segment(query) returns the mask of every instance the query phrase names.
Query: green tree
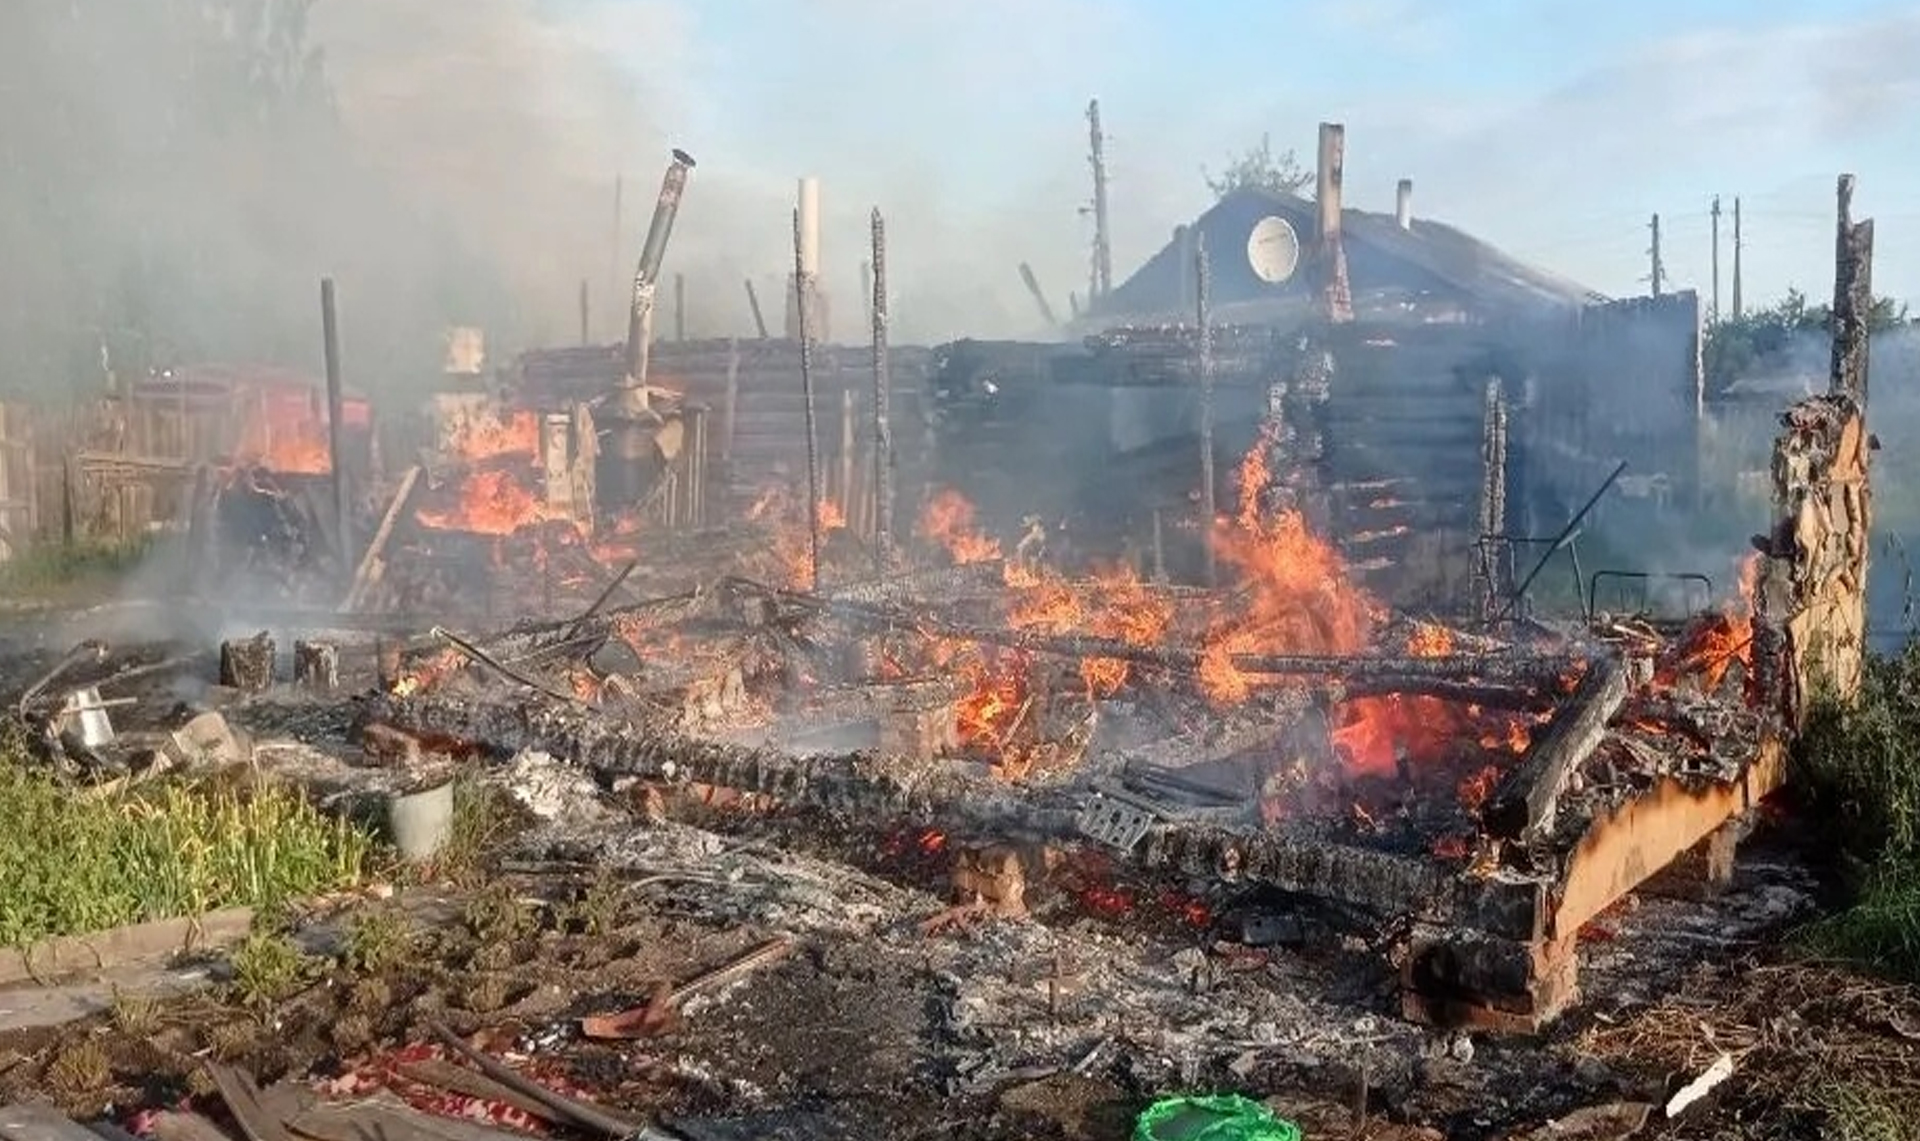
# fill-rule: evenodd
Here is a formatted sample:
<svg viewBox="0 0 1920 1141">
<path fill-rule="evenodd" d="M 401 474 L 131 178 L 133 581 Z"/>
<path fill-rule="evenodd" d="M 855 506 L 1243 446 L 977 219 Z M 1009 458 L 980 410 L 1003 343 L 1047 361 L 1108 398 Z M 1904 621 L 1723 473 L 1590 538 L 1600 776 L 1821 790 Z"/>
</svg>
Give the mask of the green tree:
<svg viewBox="0 0 1920 1141">
<path fill-rule="evenodd" d="M 1256 190 L 1274 193 L 1295 194 L 1314 181 L 1315 173 L 1302 169 L 1292 149 L 1275 153 L 1268 135 L 1263 134 L 1259 144 L 1231 161 L 1217 177 L 1203 169 L 1202 173 L 1210 190 L 1220 200 L 1240 190 Z"/>
<path fill-rule="evenodd" d="M 1788 353 L 1811 335 L 1830 334 L 1831 316 L 1830 305 L 1810 305 L 1804 292 L 1790 287 L 1784 297 L 1772 306 L 1714 322 L 1707 331 L 1702 354 L 1708 392 L 1720 394 L 1740 380 L 1785 364 Z M 1876 298 L 1868 317 L 1869 331 L 1875 333 L 1911 323 L 1908 306 L 1890 297 Z"/>
</svg>

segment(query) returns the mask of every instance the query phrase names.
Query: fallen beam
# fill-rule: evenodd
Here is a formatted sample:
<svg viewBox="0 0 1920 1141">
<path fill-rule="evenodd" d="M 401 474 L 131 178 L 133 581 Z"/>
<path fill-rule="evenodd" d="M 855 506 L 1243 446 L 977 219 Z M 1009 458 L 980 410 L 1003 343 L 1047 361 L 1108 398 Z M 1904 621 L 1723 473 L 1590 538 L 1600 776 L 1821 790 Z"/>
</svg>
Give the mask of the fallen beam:
<svg viewBox="0 0 1920 1141">
<path fill-rule="evenodd" d="M 854 603 L 785 592 L 767 592 L 804 604 L 810 602 L 826 612 L 851 622 L 893 630 L 909 630 L 940 637 L 991 644 L 1043 654 L 1084 659 L 1110 659 L 1186 673 L 1197 673 L 1207 654 L 1201 650 L 1139 646 L 1121 639 L 1087 635 L 1055 635 L 956 620 L 929 612 L 918 612 L 875 604 Z M 1578 658 L 1499 655 L 1454 655 L 1438 657 L 1367 655 L 1242 655 L 1230 657 L 1232 666 L 1246 673 L 1280 676 L 1366 678 L 1386 687 L 1404 679 L 1503 682 L 1552 682 L 1578 666 Z"/>
<path fill-rule="evenodd" d="M 1616 656 L 1593 663 L 1560 714 L 1530 747 L 1519 765 L 1508 773 L 1489 800 L 1482 819 L 1490 834 L 1511 839 L 1529 839 L 1551 831 L 1560 796 L 1573 772 L 1598 748 L 1608 724 L 1624 704 L 1628 689 L 1625 662 Z"/>
</svg>

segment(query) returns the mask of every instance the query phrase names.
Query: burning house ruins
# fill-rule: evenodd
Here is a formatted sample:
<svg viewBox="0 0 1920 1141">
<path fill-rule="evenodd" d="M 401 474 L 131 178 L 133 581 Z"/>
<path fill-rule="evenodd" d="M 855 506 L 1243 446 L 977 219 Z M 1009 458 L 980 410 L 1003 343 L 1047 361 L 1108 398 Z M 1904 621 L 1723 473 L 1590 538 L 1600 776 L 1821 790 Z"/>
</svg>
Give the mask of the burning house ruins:
<svg viewBox="0 0 1920 1141">
<path fill-rule="evenodd" d="M 1702 405 L 1696 297 L 1608 303 L 1413 213 L 1404 183 L 1395 217 L 1342 208 L 1339 128 L 1326 127 L 1318 199 L 1231 195 L 1087 312 L 1079 344 L 887 345 L 883 230 L 875 215 L 870 348 L 815 344 L 816 185 L 802 191 L 789 340 L 655 341 L 652 302 L 692 159 L 674 151 L 636 273 L 626 341 L 532 351 L 489 373 L 478 333 L 456 334 L 420 447 L 369 454 L 335 524 L 321 495 L 290 530 L 336 552 L 333 577 L 276 625 L 302 639 L 306 676 L 334 651 L 372 650 L 351 741 L 384 758 L 549 755 L 669 817 L 692 798 L 749 834 L 778 818 L 865 836 L 911 826 L 951 857 L 949 922 L 1024 915 L 1050 891 L 1099 908 L 1146 881 L 1183 896 L 1196 926 L 1239 897 L 1263 892 L 1336 914 L 1394 966 L 1400 1015 L 1424 1025 L 1536 1032 L 1577 1002 L 1583 931 L 1657 876 L 1722 886 L 1751 813 L 1786 780 L 1785 753 L 1809 693 L 1858 684 L 1869 497 L 1863 357 L 1837 354 L 1833 391 L 1790 409 L 1773 457 L 1773 527 L 1683 614 L 1610 613 L 1599 588 L 1649 570 L 1572 562 L 1577 617 L 1557 620 L 1528 606 L 1545 568 L 1636 534 L 1653 548 L 1691 519 Z M 296 434 L 257 449 L 281 496 L 335 467 Z M 265 637 L 228 645 L 224 683 L 240 692 L 272 689 L 275 645 Z M 71 710 L 51 707 L 44 737 L 81 765 L 106 746 L 72 741 Z M 243 502 L 229 485 L 211 509 L 227 532 Z"/>
</svg>

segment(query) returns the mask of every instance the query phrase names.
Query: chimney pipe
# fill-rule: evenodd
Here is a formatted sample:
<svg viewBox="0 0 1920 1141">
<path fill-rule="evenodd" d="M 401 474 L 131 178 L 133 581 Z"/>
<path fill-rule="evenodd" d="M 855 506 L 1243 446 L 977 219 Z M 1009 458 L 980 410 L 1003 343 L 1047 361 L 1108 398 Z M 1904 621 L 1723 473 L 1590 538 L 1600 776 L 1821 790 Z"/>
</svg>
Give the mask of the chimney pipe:
<svg viewBox="0 0 1920 1141">
<path fill-rule="evenodd" d="M 1397 186 L 1395 219 L 1399 229 L 1410 230 L 1412 221 L 1411 211 L 1412 179 L 1400 179 Z"/>
<path fill-rule="evenodd" d="M 1319 130 L 1319 140 L 1316 185 L 1319 238 L 1317 254 L 1322 280 L 1322 312 L 1331 323 L 1343 323 L 1353 320 L 1351 294 L 1342 239 L 1342 196 L 1344 153 L 1344 127 L 1334 123 L 1321 123 Z"/>
<path fill-rule="evenodd" d="M 1337 242 L 1340 236 L 1341 222 L 1344 145 L 1344 127 L 1338 124 L 1322 122 L 1319 127 L 1316 173 L 1316 201 L 1318 208 L 1318 236 L 1322 243 Z"/>
<path fill-rule="evenodd" d="M 644 388 L 650 346 L 655 287 L 689 172 L 695 164 L 691 156 L 676 148 L 663 179 L 655 209 L 636 269 L 625 349 L 625 388 L 636 389 Z"/>
<path fill-rule="evenodd" d="M 799 180 L 798 195 L 798 208 L 800 212 L 800 270 L 809 277 L 817 277 L 819 270 L 819 248 L 820 226 L 819 203 L 819 180 L 815 177 L 804 177 Z"/>
</svg>

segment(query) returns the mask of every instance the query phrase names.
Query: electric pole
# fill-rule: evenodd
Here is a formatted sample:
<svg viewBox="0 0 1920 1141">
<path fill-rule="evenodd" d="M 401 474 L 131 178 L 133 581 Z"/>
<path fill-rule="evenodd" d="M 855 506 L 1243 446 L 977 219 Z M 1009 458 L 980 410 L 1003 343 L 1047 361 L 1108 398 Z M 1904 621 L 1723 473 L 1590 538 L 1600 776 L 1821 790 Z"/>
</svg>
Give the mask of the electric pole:
<svg viewBox="0 0 1920 1141">
<path fill-rule="evenodd" d="M 1742 251 L 1741 206 L 1740 198 L 1736 196 L 1733 208 L 1733 257 L 1731 302 L 1732 316 L 1736 321 L 1743 317 L 1742 291 Z"/>
<path fill-rule="evenodd" d="M 1715 324 L 1720 320 L 1721 308 L 1720 304 L 1721 294 L 1719 228 L 1721 213 L 1721 198 L 1717 195 L 1713 198 L 1710 212 L 1712 238 L 1712 296 L 1711 319 Z"/>
<path fill-rule="evenodd" d="M 1089 102 L 1087 110 L 1090 132 L 1090 161 L 1093 179 L 1093 209 L 1095 230 L 1089 303 L 1105 296 L 1111 289 L 1111 255 L 1109 237 L 1107 174 L 1104 159 L 1104 137 L 1101 125 L 1099 104 L 1096 99 Z"/>
<path fill-rule="evenodd" d="M 1664 270 L 1661 256 L 1660 231 L 1660 219 L 1657 213 L 1652 215 L 1650 221 L 1651 243 L 1649 251 L 1651 262 L 1650 276 L 1651 296 L 1658 299 L 1662 294 Z"/>
</svg>

